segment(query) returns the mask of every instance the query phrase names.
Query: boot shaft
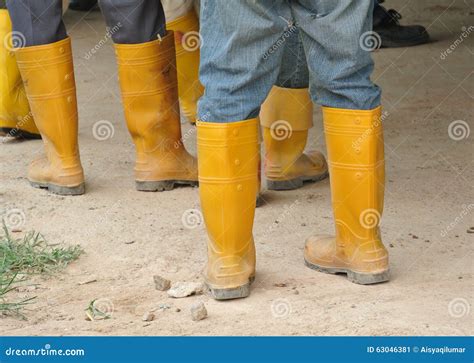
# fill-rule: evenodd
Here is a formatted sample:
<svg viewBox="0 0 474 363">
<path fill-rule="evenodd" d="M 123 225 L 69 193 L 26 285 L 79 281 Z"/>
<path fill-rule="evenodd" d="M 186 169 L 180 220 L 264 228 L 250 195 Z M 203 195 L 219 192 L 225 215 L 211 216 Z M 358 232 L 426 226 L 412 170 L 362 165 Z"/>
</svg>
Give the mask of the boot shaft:
<svg viewBox="0 0 474 363">
<path fill-rule="evenodd" d="M 215 297 L 219 299 L 242 297 L 247 296 L 249 282 L 255 272 L 255 250 L 252 232 L 256 201 L 258 190 L 258 172 L 259 158 L 258 135 L 258 119 L 224 124 L 197 121 L 198 162 L 201 206 L 209 238 L 208 249 L 208 262 L 206 272 L 206 282 L 213 292 Z M 228 293 L 227 289 L 236 289 Z M 241 288 L 245 286 L 245 293 Z"/>
<path fill-rule="evenodd" d="M 146 158 L 145 154 L 157 154 L 170 152 L 180 144 L 181 135 L 175 53 L 173 35 L 171 31 L 165 37 L 151 42 L 139 44 L 116 44 L 115 46 L 123 104 L 127 126 L 135 144 L 139 158 Z"/>
<path fill-rule="evenodd" d="M 348 256 L 361 249 L 367 252 L 371 250 L 379 250 L 381 243 L 379 225 L 383 209 L 384 191 L 384 147 L 380 108 L 373 110 L 344 110 L 328 108 L 323 108 L 324 122 L 330 174 L 333 210 L 336 227 L 336 241 L 339 247 L 343 249 Z"/>
<path fill-rule="evenodd" d="M 66 168 L 82 170 L 80 166 L 78 146 L 78 118 L 76 92 L 72 54 L 70 37 L 52 44 L 19 48 L 15 50 L 16 57 L 27 95 L 36 123 L 45 143 L 49 162 L 54 165 Z"/>
</svg>

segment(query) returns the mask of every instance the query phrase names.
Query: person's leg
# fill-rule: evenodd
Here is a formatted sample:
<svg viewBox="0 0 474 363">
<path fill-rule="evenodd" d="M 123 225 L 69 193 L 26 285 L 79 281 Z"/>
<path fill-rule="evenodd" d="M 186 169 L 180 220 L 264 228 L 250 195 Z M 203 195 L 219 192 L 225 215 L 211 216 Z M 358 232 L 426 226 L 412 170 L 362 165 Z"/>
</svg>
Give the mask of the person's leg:
<svg viewBox="0 0 474 363">
<path fill-rule="evenodd" d="M 130 0 L 101 0 L 100 5 L 108 25 L 113 31 L 112 37 L 115 45 L 124 110 L 128 128 L 136 147 L 136 156 L 135 176 L 137 191 L 160 191 L 173 189 L 176 184 L 197 185 L 197 162 L 186 150 L 181 139 L 181 134 L 174 40 L 172 31 L 166 32 L 164 12 L 160 2 L 155 0 L 143 0 L 139 2 Z"/>
<path fill-rule="evenodd" d="M 173 30 L 175 38 L 176 56 L 178 79 L 178 86 L 181 110 L 190 123 L 195 123 L 197 111 L 197 103 L 204 91 L 203 87 L 199 80 L 199 65 L 201 38 L 199 32 L 199 21 L 193 5 L 194 0 L 164 0 L 163 3 L 167 21 L 167 29 Z"/>
<path fill-rule="evenodd" d="M 299 32 L 297 26 L 291 26 L 287 32 L 287 37 L 285 42 L 281 67 L 276 83 L 266 100 L 261 109 L 260 118 L 265 149 L 264 167 L 268 190 L 288 190 L 302 187 L 304 182 L 321 180 L 327 177 L 327 164 L 323 155 L 317 151 L 304 152 L 308 137 L 308 130 L 313 126 L 313 106 L 308 90 L 309 75 L 303 46 L 299 36 Z"/>
<path fill-rule="evenodd" d="M 56 0 L 7 0 L 7 5 L 11 18 L 14 32 L 20 36 L 21 47 L 25 47 L 36 46 L 54 43 L 66 39 L 67 35 L 65 27 L 62 18 L 62 1 Z"/>
<path fill-rule="evenodd" d="M 258 144 L 258 115 L 261 105 L 277 78 L 282 55 L 281 37 L 288 27 L 289 9 L 284 1 L 246 1 L 206 0 L 201 2 L 201 32 L 202 40 L 200 77 L 206 91 L 199 102 L 197 127 L 198 131 L 198 157 L 201 206 L 209 238 L 207 266 L 205 272 L 205 281 L 215 299 L 228 299 L 244 297 L 250 293 L 249 286 L 255 274 L 255 250 L 252 231 L 258 184 L 259 149 Z"/>
<path fill-rule="evenodd" d="M 17 38 L 15 52 L 17 61 L 34 118 L 45 144 L 46 156 L 34 161 L 30 166 L 28 177 L 31 184 L 36 187 L 47 188 L 52 192 L 64 195 L 84 194 L 84 177 L 79 155 L 78 140 L 78 119 L 75 82 L 70 38 L 67 35 L 62 19 L 62 0 L 8 0 L 7 5 L 12 20 L 14 33 Z"/>
<path fill-rule="evenodd" d="M 379 88 L 370 81 L 373 64 L 370 53 L 360 45 L 361 35 L 371 31 L 373 1 L 330 0 L 312 1 L 301 0 L 291 6 L 301 32 L 310 71 L 310 88 L 313 99 L 323 105 L 324 124 L 328 153 L 332 199 L 336 228 L 336 237 L 313 237 L 308 239 L 305 248 L 305 261 L 308 266 L 321 271 L 332 273 L 345 272 L 351 281 L 362 284 L 368 284 L 386 281 L 389 277 L 388 254 L 381 241 L 379 223 L 383 207 L 384 181 L 384 159 Z"/>
<path fill-rule="evenodd" d="M 15 138 L 30 139 L 37 139 L 41 137 L 33 119 L 28 102 L 15 57 L 12 51 L 14 39 L 12 32 L 12 26 L 8 12 L 6 9 L 6 4 L 0 1 L 0 136 Z"/>
</svg>

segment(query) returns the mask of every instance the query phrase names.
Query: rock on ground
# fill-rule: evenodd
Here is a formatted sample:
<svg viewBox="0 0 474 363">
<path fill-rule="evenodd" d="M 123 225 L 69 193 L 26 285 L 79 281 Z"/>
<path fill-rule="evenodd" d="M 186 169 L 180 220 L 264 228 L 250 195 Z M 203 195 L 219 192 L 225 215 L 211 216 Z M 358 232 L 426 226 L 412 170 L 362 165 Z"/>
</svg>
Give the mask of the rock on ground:
<svg viewBox="0 0 474 363">
<path fill-rule="evenodd" d="M 207 316 L 208 315 L 207 310 L 203 302 L 199 302 L 194 304 L 191 306 L 191 313 L 192 319 L 193 321 L 197 321 L 205 319 Z"/>
<path fill-rule="evenodd" d="M 176 298 L 181 298 L 196 294 L 198 294 L 202 293 L 203 289 L 203 287 L 202 283 L 198 282 L 188 282 L 178 281 L 180 282 L 173 283 L 171 287 L 168 291 L 168 295 L 171 297 Z"/>
</svg>

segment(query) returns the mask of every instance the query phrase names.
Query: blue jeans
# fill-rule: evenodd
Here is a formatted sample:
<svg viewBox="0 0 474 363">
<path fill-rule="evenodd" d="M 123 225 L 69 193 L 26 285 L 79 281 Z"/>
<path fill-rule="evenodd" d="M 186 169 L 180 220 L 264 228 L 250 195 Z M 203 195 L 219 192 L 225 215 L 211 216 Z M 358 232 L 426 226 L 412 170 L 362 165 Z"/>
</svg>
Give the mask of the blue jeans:
<svg viewBox="0 0 474 363">
<path fill-rule="evenodd" d="M 291 73 L 291 66 L 281 73 L 282 61 L 288 62 L 288 54 L 294 54 L 294 49 L 298 49 L 298 42 L 291 41 L 296 33 L 303 47 L 309 73 L 309 85 L 312 100 L 321 105 L 335 108 L 365 110 L 376 108 L 380 103 L 380 89 L 369 79 L 374 67 L 370 52 L 359 45 L 361 36 L 372 29 L 373 0 L 292 0 L 263 0 L 251 1 L 201 0 L 201 34 L 202 38 L 200 78 L 206 92 L 199 102 L 198 113 L 201 120 L 211 122 L 231 122 L 249 119 L 257 116 L 261 105 L 274 84 L 281 85 L 284 78 L 289 79 L 285 72 Z M 288 47 L 293 49 L 292 53 L 288 53 Z"/>
</svg>

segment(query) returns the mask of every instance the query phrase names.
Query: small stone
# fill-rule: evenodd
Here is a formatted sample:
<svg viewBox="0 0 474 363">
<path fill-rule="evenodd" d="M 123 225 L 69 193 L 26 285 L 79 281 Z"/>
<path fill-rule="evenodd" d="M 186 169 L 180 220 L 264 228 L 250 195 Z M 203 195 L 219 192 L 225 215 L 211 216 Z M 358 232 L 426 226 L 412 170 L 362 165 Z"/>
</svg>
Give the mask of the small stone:
<svg viewBox="0 0 474 363">
<path fill-rule="evenodd" d="M 205 306 L 203 302 L 199 302 L 194 304 L 191 306 L 191 312 L 192 320 L 195 321 L 199 321 L 205 319 L 207 316 L 207 311 Z"/>
<path fill-rule="evenodd" d="M 471 233 L 470 234 L 474 233 L 474 227 L 470 227 L 467 229 L 467 233 Z"/>
<path fill-rule="evenodd" d="M 390 248 L 393 248 L 394 246 L 391 242 L 389 245 Z"/>
<path fill-rule="evenodd" d="M 127 241 L 123 243 L 130 245 L 128 244 L 131 244 L 135 243 L 135 240 L 130 240 L 132 241 Z"/>
<path fill-rule="evenodd" d="M 412 235 L 413 240 L 414 239 L 418 239 L 419 237 L 416 235 Z"/>
<path fill-rule="evenodd" d="M 198 282 L 184 282 L 180 281 L 172 284 L 170 289 L 168 290 L 168 294 L 170 297 L 177 298 L 181 298 L 196 294 L 198 294 L 202 293 L 203 289 L 203 287 L 202 283 Z"/>
<path fill-rule="evenodd" d="M 163 291 L 165 291 L 169 289 L 171 285 L 171 281 L 162 277 L 158 275 L 154 275 L 153 277 L 155 285 L 156 290 Z"/>
<path fill-rule="evenodd" d="M 274 286 L 277 287 L 286 287 L 287 286 L 286 283 L 275 283 Z"/>
<path fill-rule="evenodd" d="M 298 290 L 294 290 L 294 294 L 297 295 L 299 295 L 299 291 Z"/>
<path fill-rule="evenodd" d="M 150 312 L 147 312 L 143 315 L 142 320 L 142 321 L 149 322 L 154 320 L 155 316 L 154 314 Z"/>
<path fill-rule="evenodd" d="M 176 308 L 175 311 L 176 312 L 181 312 L 181 309 L 180 308 Z"/>
</svg>

